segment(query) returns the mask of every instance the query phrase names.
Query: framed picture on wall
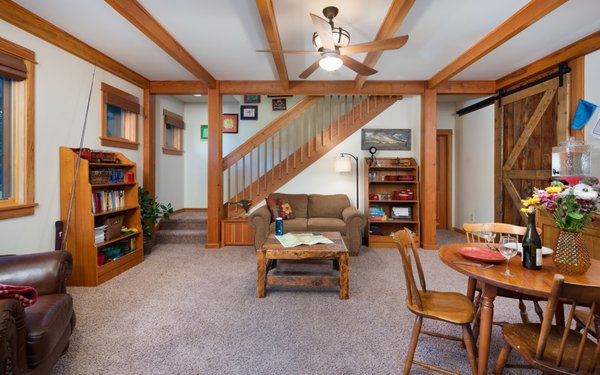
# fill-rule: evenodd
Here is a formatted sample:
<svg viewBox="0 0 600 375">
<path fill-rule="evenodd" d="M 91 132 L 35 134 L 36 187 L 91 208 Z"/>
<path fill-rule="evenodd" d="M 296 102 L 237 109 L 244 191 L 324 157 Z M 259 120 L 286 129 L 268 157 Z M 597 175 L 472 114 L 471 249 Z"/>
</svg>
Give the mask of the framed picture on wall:
<svg viewBox="0 0 600 375">
<path fill-rule="evenodd" d="M 238 115 L 236 114 L 223 114 L 222 117 L 223 118 L 222 131 L 224 133 L 238 133 Z"/>
<path fill-rule="evenodd" d="M 200 136 L 201 140 L 207 140 L 208 138 L 208 125 L 202 124 L 204 125 L 200 125 Z"/>
<path fill-rule="evenodd" d="M 240 119 L 245 120 L 257 120 L 258 114 L 257 115 L 258 110 L 258 106 L 254 105 L 241 105 L 240 108 Z"/>
<path fill-rule="evenodd" d="M 275 111 L 280 111 L 285 110 L 287 109 L 287 105 L 286 98 L 278 98 L 276 99 L 272 99 L 272 110 Z"/>
<path fill-rule="evenodd" d="M 244 103 L 248 104 L 251 103 L 260 103 L 261 101 L 261 96 L 259 95 L 244 95 Z"/>
<path fill-rule="evenodd" d="M 411 151 L 411 129 L 374 129 L 368 128 L 366 129 L 361 129 L 361 150 L 369 150 L 369 148 L 374 147 L 378 150 L 404 150 Z"/>
</svg>

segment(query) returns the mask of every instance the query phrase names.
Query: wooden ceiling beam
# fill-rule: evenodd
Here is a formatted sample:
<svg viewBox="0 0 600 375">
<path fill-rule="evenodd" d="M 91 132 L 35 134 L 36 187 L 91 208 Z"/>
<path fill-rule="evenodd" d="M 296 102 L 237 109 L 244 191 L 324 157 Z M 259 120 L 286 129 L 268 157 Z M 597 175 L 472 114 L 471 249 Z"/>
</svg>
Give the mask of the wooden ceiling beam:
<svg viewBox="0 0 600 375">
<path fill-rule="evenodd" d="M 153 94 L 167 95 L 172 94 L 204 94 L 208 93 L 208 88 L 202 83 L 198 81 L 150 81 L 150 93 Z"/>
<path fill-rule="evenodd" d="M 391 5 L 381 26 L 374 40 L 379 40 L 388 38 L 394 36 L 411 8 L 416 0 L 394 0 Z M 364 64 L 370 67 L 374 67 L 384 51 L 368 52 L 362 64 Z M 355 79 L 355 85 L 357 89 L 362 88 L 368 78 L 365 76 L 357 75 Z"/>
<path fill-rule="evenodd" d="M 491 94 L 495 94 L 496 90 L 496 81 L 447 81 L 437 86 L 437 95 L 442 94 Z"/>
<path fill-rule="evenodd" d="M 487 34 L 448 65 L 433 76 L 428 83 L 428 88 L 434 88 L 456 75 L 510 39 L 567 1 L 568 0 L 532 0 L 497 27 Z"/>
<path fill-rule="evenodd" d="M 523 80 L 531 76 L 542 72 L 559 65 L 560 63 L 569 61 L 586 55 L 600 49 L 600 30 L 577 41 L 544 57 L 497 80 L 496 83 L 497 88 L 501 88 L 506 87 Z"/>
<path fill-rule="evenodd" d="M 0 18 L 27 32 L 32 34 L 100 68 L 136 85 L 141 88 L 148 88 L 150 83 L 149 80 L 120 63 L 88 45 L 61 29 L 38 16 L 10 0 L 0 0 Z"/>
<path fill-rule="evenodd" d="M 282 91 L 280 86 L 277 81 L 221 81 L 221 92 L 224 94 L 257 94 L 280 95 L 284 94 L 293 95 L 322 95 L 339 94 L 362 95 L 413 95 L 421 94 L 424 90 L 424 81 L 369 81 L 361 89 L 357 89 L 354 81 L 290 81 L 288 90 Z"/>
<path fill-rule="evenodd" d="M 197 79 L 209 88 L 214 88 L 216 84 L 216 80 L 175 38 L 136 0 L 104 0 L 113 8 L 180 64 L 187 70 L 193 74 Z"/>
<path fill-rule="evenodd" d="M 256 4 L 258 9 L 269 46 L 271 50 L 282 50 L 282 46 L 279 34 L 272 1 L 273 0 L 256 0 Z M 280 89 L 287 90 L 289 87 L 289 80 L 284 57 L 282 53 L 274 52 L 272 54 L 280 83 Z"/>
</svg>

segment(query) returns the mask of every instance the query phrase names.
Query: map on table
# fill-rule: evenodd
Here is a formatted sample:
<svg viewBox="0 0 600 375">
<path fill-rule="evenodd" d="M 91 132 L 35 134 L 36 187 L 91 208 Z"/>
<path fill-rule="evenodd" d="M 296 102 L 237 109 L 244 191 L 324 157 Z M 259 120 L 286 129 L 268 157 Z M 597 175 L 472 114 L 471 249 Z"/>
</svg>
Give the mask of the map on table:
<svg viewBox="0 0 600 375">
<path fill-rule="evenodd" d="M 288 233 L 279 236 L 275 236 L 280 243 L 286 248 L 298 246 L 303 244 L 308 245 L 313 245 L 318 243 L 327 244 L 333 244 L 333 241 L 320 234 L 316 233 Z"/>
</svg>

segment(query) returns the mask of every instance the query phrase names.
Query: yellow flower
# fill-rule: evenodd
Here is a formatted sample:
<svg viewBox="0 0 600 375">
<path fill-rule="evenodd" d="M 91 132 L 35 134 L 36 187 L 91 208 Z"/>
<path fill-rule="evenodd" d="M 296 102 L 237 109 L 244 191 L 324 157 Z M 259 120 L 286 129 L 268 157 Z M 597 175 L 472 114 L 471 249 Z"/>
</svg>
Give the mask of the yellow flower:
<svg viewBox="0 0 600 375">
<path fill-rule="evenodd" d="M 527 213 L 528 212 L 528 208 L 521 208 L 521 210 L 520 208 L 521 212 Z"/>
<path fill-rule="evenodd" d="M 540 199 L 538 196 L 534 196 L 527 199 L 522 200 L 522 204 L 526 207 L 534 205 L 532 206 L 538 205 L 541 203 Z"/>
<path fill-rule="evenodd" d="M 550 186 L 545 188 L 545 191 L 549 193 L 558 193 L 562 191 L 563 189 L 563 187 L 561 186 Z"/>
</svg>

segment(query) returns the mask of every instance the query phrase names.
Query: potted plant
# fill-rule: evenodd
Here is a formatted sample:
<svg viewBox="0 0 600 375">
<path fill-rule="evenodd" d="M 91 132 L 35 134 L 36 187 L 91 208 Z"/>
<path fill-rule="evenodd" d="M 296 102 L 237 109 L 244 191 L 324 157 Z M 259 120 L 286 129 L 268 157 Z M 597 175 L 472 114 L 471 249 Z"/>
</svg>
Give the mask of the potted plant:
<svg viewBox="0 0 600 375">
<path fill-rule="evenodd" d="M 152 226 L 158 223 L 162 219 L 168 219 L 173 212 L 173 209 L 171 203 L 163 204 L 157 202 L 156 197 L 151 197 L 147 190 L 140 186 L 138 189 L 138 197 L 140 208 L 143 237 L 144 247 L 144 255 L 150 254 L 153 243 L 153 230 Z"/>
</svg>

